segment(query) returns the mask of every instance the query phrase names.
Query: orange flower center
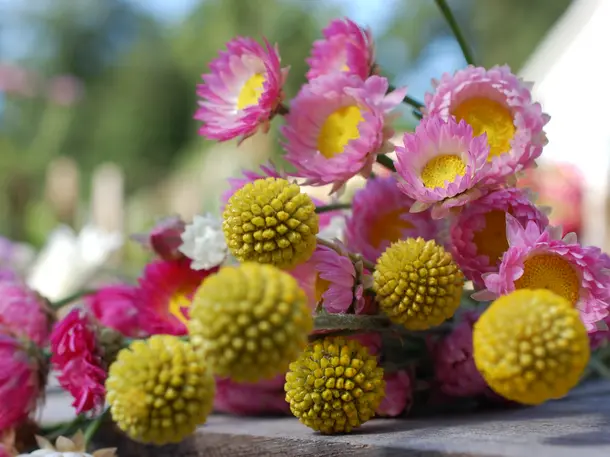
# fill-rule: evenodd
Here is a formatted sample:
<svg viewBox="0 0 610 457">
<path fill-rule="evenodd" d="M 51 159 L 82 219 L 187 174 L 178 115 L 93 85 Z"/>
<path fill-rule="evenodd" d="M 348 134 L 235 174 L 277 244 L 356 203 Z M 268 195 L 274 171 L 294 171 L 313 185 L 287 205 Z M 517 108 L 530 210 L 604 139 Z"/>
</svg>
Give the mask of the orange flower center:
<svg viewBox="0 0 610 457">
<path fill-rule="evenodd" d="M 485 255 L 489 257 L 489 263 L 493 265 L 502 257 L 504 253 L 509 247 L 506 235 L 506 212 L 501 210 L 493 210 L 485 214 L 485 227 L 475 232 L 472 240 L 477 247 L 477 253 L 480 255 Z"/>
<path fill-rule="evenodd" d="M 386 213 L 372 222 L 369 233 L 370 243 L 378 249 L 384 241 L 388 241 L 392 243 L 402 238 L 403 231 L 407 229 L 413 228 L 413 224 L 401 218 L 402 215 L 409 212 L 401 208 Z"/>
</svg>

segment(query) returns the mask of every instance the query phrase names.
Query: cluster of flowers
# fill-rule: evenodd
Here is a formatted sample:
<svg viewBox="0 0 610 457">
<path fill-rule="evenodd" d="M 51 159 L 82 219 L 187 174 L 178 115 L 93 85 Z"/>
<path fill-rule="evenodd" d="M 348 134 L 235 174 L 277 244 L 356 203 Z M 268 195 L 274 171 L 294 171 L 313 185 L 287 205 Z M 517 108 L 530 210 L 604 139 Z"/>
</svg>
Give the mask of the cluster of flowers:
<svg viewBox="0 0 610 457">
<path fill-rule="evenodd" d="M 213 63 L 197 92 L 202 99 L 196 118 L 202 121 L 201 134 L 217 141 L 248 137 L 282 115 L 285 157 L 297 170 L 291 174 L 267 165 L 231 180 L 220 219 L 208 214 L 195 217 L 190 225 L 175 216 L 162 221 L 148 234 L 136 238 L 156 254 L 136 284 L 101 287 L 55 324 L 53 306 L 13 278 L 0 283 L 0 356 L 6 369 L 0 373 L 0 430 L 14 429 L 34 411 L 48 371 L 42 349 L 50 346 L 50 362 L 63 388 L 73 396 L 76 413 L 99 417 L 107 403 L 112 420 L 133 440 L 159 444 L 181 441 L 203 423 L 212 410 L 237 414 L 294 413 L 305 425 L 323 433 L 348 432 L 373 417 L 405 415 L 414 401 L 414 382 L 421 381 L 417 360 L 431 361 L 435 371 L 425 384 L 443 397 L 486 397 L 532 405 L 563 396 L 579 382 L 592 348 L 607 339 L 610 308 L 610 259 L 599 248 L 580 245 L 574 236 L 549 225 L 546 211 L 538 207 L 527 192 L 514 187 L 518 173 L 534 166 L 546 143 L 543 127 L 550 119 L 532 99 L 529 86 L 504 67 L 486 69 L 471 66 L 440 79 L 418 108 L 422 118 L 414 132 L 405 134 L 397 146 L 390 144 L 392 112 L 406 97 L 406 89 L 391 90 L 387 80 L 377 74 L 372 35 L 349 20 L 334 20 L 324 31 L 324 38 L 313 45 L 307 82 L 287 108 L 282 101 L 282 87 L 288 72 L 281 68 L 278 49 L 245 37 L 234 39 Z M 358 174 L 368 179 L 348 203 L 323 203 L 307 195 L 304 186 L 329 186 L 332 194 L 339 194 L 347 181 Z M 416 340 L 424 343 L 423 353 L 411 359 L 396 344 Z M 372 172 L 375 161 L 389 169 L 384 177 Z M 467 308 L 471 296 L 482 304 Z"/>
</svg>

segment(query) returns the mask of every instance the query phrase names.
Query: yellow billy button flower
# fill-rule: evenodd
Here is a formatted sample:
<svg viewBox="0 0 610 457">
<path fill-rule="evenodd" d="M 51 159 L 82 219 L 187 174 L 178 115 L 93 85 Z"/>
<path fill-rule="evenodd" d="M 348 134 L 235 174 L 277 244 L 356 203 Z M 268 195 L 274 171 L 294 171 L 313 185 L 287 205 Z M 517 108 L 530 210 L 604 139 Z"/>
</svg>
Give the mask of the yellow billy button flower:
<svg viewBox="0 0 610 457">
<path fill-rule="evenodd" d="M 290 370 L 286 376 L 286 401 L 290 403 L 291 412 L 305 425 L 324 434 L 342 433 L 349 432 L 373 417 L 377 408 L 385 396 L 385 383 L 383 379 L 383 369 L 377 366 L 376 356 L 370 355 L 366 347 L 354 340 L 349 340 L 339 337 L 328 337 L 322 340 L 311 343 L 296 361 L 290 364 Z"/>
<path fill-rule="evenodd" d="M 136 341 L 120 352 L 116 361 L 111 365 L 106 383 L 107 397 L 112 417 L 119 427 L 131 438 L 137 441 L 159 445 L 179 442 L 194 432 L 197 426 L 204 423 L 212 409 L 215 387 L 213 376 L 206 363 L 189 343 L 185 342 L 174 336 L 156 335 L 145 341 Z"/>
<path fill-rule="evenodd" d="M 250 261 L 275 265 L 280 268 L 290 268 L 308 260 L 315 250 L 318 230 L 318 216 L 315 212 L 315 206 L 310 197 L 300 191 L 300 187 L 280 178 L 262 178 L 242 187 L 230 198 L 223 214 L 223 230 L 231 253 L 241 262 Z"/>
<path fill-rule="evenodd" d="M 374 287 L 381 310 L 387 314 L 392 321 L 403 325 L 410 330 L 423 330 L 439 325 L 454 314 L 460 303 L 464 280 L 463 275 L 449 253 L 434 241 L 426 241 L 422 238 L 409 238 L 392 244 L 381 256 L 378 260 L 374 274 Z"/>
<path fill-rule="evenodd" d="M 252 382 L 271 377 L 285 372 L 290 362 L 298 357 L 299 353 L 306 347 L 309 333 L 313 330 L 313 322 L 306 295 L 291 275 L 273 266 L 254 263 L 245 263 L 235 267 L 224 267 L 216 274 L 206 279 L 194 296 L 189 327 L 191 341 L 202 349 L 215 374 L 242 382 Z"/>
<path fill-rule="evenodd" d="M 578 382 L 589 360 L 590 352 L 587 332 L 579 317 L 579 313 L 566 298 L 544 289 L 522 289 L 499 298 L 491 304 L 475 325 L 473 334 L 474 356 L 476 366 L 492 389 L 503 397 L 520 403 L 534 405 L 565 396 Z"/>
</svg>

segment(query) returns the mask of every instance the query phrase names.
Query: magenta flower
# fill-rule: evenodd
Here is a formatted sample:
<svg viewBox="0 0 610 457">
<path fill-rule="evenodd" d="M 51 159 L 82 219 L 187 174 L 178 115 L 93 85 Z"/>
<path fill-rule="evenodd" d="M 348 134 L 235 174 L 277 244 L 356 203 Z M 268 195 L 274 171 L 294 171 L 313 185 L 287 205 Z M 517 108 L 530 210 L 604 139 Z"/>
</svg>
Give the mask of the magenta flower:
<svg viewBox="0 0 610 457">
<path fill-rule="evenodd" d="M 396 169 L 402 179 L 398 184 L 400 189 L 409 197 L 415 201 L 411 208 L 410 212 L 420 212 L 432 207 L 431 215 L 435 219 L 443 218 L 452 210 L 458 211 L 463 205 L 480 197 L 482 193 L 479 185 L 484 176 L 483 170 L 489 149 L 486 143 L 485 135 L 475 137 L 471 126 L 462 121 L 458 123 L 452 118 L 445 121 L 437 117 L 430 117 L 422 120 L 413 133 L 406 133 L 403 138 L 403 145 L 396 148 L 397 160 Z"/>
<path fill-rule="evenodd" d="M 543 230 L 548 224 L 548 217 L 531 202 L 524 190 L 510 188 L 491 192 L 469 205 L 452 221 L 451 230 L 451 250 L 454 258 L 467 278 L 475 282 L 478 287 L 483 286 L 482 274 L 498 271 L 498 267 L 504 253 L 508 248 L 508 241 L 506 235 L 506 214 L 510 214 L 517 219 L 520 224 L 525 226 L 529 221 L 533 221 Z"/>
<path fill-rule="evenodd" d="M 160 258 L 166 260 L 178 259 L 185 256 L 178 250 L 182 243 L 181 236 L 185 229 L 186 225 L 179 216 L 171 216 L 160 220 L 156 224 L 149 233 L 143 234 L 132 235 L 133 239 L 152 251 Z"/>
<path fill-rule="evenodd" d="M 0 280 L 0 326 L 9 329 L 12 334 L 19 337 L 24 337 L 41 347 L 47 344 L 51 330 L 53 318 L 53 312 L 48 306 L 47 301 L 20 281 Z"/>
<path fill-rule="evenodd" d="M 288 73 L 288 68 L 281 69 L 279 52 L 265 40 L 265 48 L 251 38 L 238 37 L 227 43 L 227 51 L 222 51 L 216 59 L 210 63 L 211 73 L 203 75 L 204 84 L 198 86 L 197 95 L 203 99 L 200 103 L 194 118 L 204 123 L 198 132 L 209 139 L 223 141 L 232 139 L 240 136 L 245 138 L 254 134 L 261 125 L 264 130 L 268 129 L 269 121 L 274 115 L 283 98 L 282 88 Z"/>
<path fill-rule="evenodd" d="M 394 148 L 388 141 L 392 134 L 389 124 L 388 113 L 400 104 L 406 93 L 406 88 L 396 90 L 388 94 L 388 80 L 378 76 L 372 76 L 364 81 L 356 76 L 339 73 L 334 73 L 318 77 L 302 87 L 299 93 L 292 102 L 290 112 L 286 117 L 286 125 L 282 127 L 282 132 L 286 139 L 284 146 L 287 152 L 286 159 L 297 168 L 296 176 L 306 178 L 306 184 L 317 185 L 333 184 L 333 191 L 337 190 L 350 178 L 360 173 L 369 176 L 377 154 L 389 152 Z"/>
<path fill-rule="evenodd" d="M 402 370 L 394 373 L 388 373 L 383 376 L 386 383 L 386 392 L 384 398 L 376 411 L 376 415 L 387 417 L 395 417 L 408 412 L 413 404 L 413 383 L 409 375 L 406 371 Z"/>
<path fill-rule="evenodd" d="M 61 386 L 70 393 L 74 400 L 72 404 L 78 414 L 90 412 L 94 414 L 98 412 L 103 408 L 105 400 L 105 389 L 104 385 L 107 375 L 101 355 L 103 350 L 97 339 L 97 329 L 93 318 L 83 309 L 75 308 L 63 319 L 56 325 L 51 336 L 51 362 L 54 368 L 59 373 L 58 380 Z"/>
<path fill-rule="evenodd" d="M 267 415 L 288 414 L 290 411 L 290 406 L 285 400 L 285 393 L 284 389 L 285 375 L 280 375 L 272 379 L 262 381 L 255 383 L 238 383 L 228 378 L 216 378 L 216 395 L 214 399 L 214 410 L 218 412 L 249 416 L 260 415 Z"/>
<path fill-rule="evenodd" d="M 113 329 L 128 337 L 141 337 L 147 335 L 140 327 L 139 311 L 140 307 L 137 301 L 141 299 L 139 288 L 131 285 L 123 284 L 105 286 L 99 289 L 95 293 L 85 297 L 85 305 L 103 326 Z"/>
<path fill-rule="evenodd" d="M 515 290 L 524 288 L 533 289 L 541 288 L 550 290 L 570 301 L 580 312 L 581 318 L 590 333 L 607 327 L 602 320 L 609 315 L 610 299 L 610 272 L 607 268 L 601 252 L 598 248 L 584 247 L 578 244 L 574 234 L 568 234 L 562 240 L 560 229 L 548 227 L 543 231 L 535 221 L 529 221 L 524 228 L 514 217 L 507 214 L 507 237 L 509 247 L 503 256 L 497 273 L 485 273 L 483 277 L 486 289 L 473 294 L 473 298 L 480 300 L 492 300 Z"/>
<path fill-rule="evenodd" d="M 352 21 L 346 18 L 333 20 L 323 31 L 324 39 L 315 41 L 311 53 L 311 57 L 306 60 L 310 67 L 306 77 L 311 80 L 321 76 L 338 72 L 343 72 L 350 75 L 354 75 L 364 80 L 372 73 L 374 62 L 374 46 L 371 32 L 360 27 Z"/>
<path fill-rule="evenodd" d="M 535 159 L 539 157 L 547 141 L 543 128 L 550 118 L 543 113 L 540 105 L 532 101 L 531 84 L 524 82 L 512 73 L 508 66 L 496 66 L 488 70 L 470 66 L 451 75 L 445 73 L 439 81 L 434 81 L 435 93 L 425 95 L 426 116 L 435 117 L 439 116 L 445 120 L 453 117 L 458 121 L 466 121 L 474 130 L 474 135 L 486 134 L 486 139 L 489 147 L 488 164 L 486 168 L 486 182 L 502 183 L 508 177 L 525 168 L 533 165 Z"/>
<path fill-rule="evenodd" d="M 410 208 L 415 202 L 404 195 L 398 187 L 395 177 L 369 179 L 365 187 L 357 191 L 353 197 L 351 215 L 347 218 L 346 227 L 346 245 L 351 251 L 361 253 L 368 261 L 375 262 L 378 258 L 393 242 L 410 237 L 422 237 L 427 240 L 435 239 L 439 231 L 439 224 L 431 219 L 430 212 L 411 213 Z"/>
</svg>

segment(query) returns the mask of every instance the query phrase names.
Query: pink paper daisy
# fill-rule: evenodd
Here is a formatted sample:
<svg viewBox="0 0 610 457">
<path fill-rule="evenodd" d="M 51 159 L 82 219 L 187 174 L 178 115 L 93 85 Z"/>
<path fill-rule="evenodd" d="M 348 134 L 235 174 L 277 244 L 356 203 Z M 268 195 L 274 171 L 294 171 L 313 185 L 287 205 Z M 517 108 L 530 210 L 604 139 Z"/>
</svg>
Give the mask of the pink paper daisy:
<svg viewBox="0 0 610 457">
<path fill-rule="evenodd" d="M 315 41 L 311 53 L 311 57 L 306 60 L 310 67 L 306 77 L 311 80 L 320 76 L 338 72 L 344 72 L 351 75 L 355 75 L 364 80 L 372 73 L 374 62 L 374 46 L 371 31 L 360 27 L 349 19 L 334 19 L 323 31 L 324 39 Z"/>
<path fill-rule="evenodd" d="M 482 193 L 478 186 L 484 176 L 483 171 L 489 149 L 485 135 L 473 137 L 473 128 L 464 121 L 457 122 L 452 118 L 444 120 L 438 117 L 430 117 L 422 120 L 413 133 L 406 133 L 403 138 L 403 145 L 396 148 L 397 160 L 396 169 L 402 179 L 399 183 L 399 187 L 405 194 L 416 202 L 411 208 L 411 212 L 419 212 L 432 207 L 432 217 L 437 220 L 445 216 L 452 210 L 457 210 L 468 202 L 480 197 Z"/>
<path fill-rule="evenodd" d="M 483 286 L 483 281 L 481 277 L 485 273 L 497 271 L 503 254 L 508 248 L 508 243 L 506 235 L 506 213 L 514 216 L 520 224 L 524 226 L 530 221 L 536 222 L 542 231 L 548 224 L 548 217 L 531 202 L 525 191 L 513 188 L 508 188 L 491 192 L 469 205 L 453 220 L 451 228 L 451 250 L 454 258 L 467 278 L 475 282 L 476 286 Z"/>
<path fill-rule="evenodd" d="M 274 415 L 284 415 L 290 413 L 290 406 L 285 400 L 285 392 L 284 388 L 285 380 L 285 375 L 280 375 L 272 379 L 260 381 L 256 383 L 238 383 L 228 378 L 217 378 L 216 383 L 216 395 L 214 399 L 214 410 L 218 412 L 247 416 Z"/>
<path fill-rule="evenodd" d="M 339 73 L 334 73 L 329 75 L 321 76 L 307 83 L 292 102 L 290 112 L 286 117 L 286 125 L 282 127 L 282 132 L 286 139 L 284 146 L 287 152 L 286 159 L 297 168 L 296 176 L 307 178 L 307 184 L 318 185 L 334 184 L 332 191 L 336 191 L 350 178 L 360 173 L 369 176 L 377 154 L 388 152 L 393 149 L 388 140 L 392 133 L 387 116 L 391 110 L 400 104 L 406 92 L 406 88 L 396 90 L 387 95 L 388 82 L 384 77 L 372 76 L 364 81 L 356 76 Z"/>
<path fill-rule="evenodd" d="M 198 132 L 209 139 L 224 141 L 241 136 L 245 137 L 252 136 L 262 124 L 264 130 L 268 129 L 269 120 L 274 116 L 283 97 L 282 88 L 288 73 L 288 68 L 281 69 L 279 52 L 265 40 L 265 48 L 251 38 L 238 37 L 227 43 L 227 51 L 221 51 L 218 58 L 210 63 L 211 73 L 203 75 L 204 84 L 198 85 L 197 94 L 202 100 L 194 118 L 205 123 Z"/>
<path fill-rule="evenodd" d="M 425 95 L 426 115 L 432 117 L 439 116 L 446 120 L 454 116 L 458 121 L 465 120 L 473 127 L 475 136 L 486 132 L 489 148 L 488 164 L 486 168 L 487 180 L 491 182 L 501 182 L 509 176 L 525 168 L 533 165 L 535 159 L 539 157 L 546 142 L 543 126 L 551 119 L 543 113 L 540 105 L 532 101 L 531 84 L 525 83 L 511 72 L 509 66 L 496 66 L 488 70 L 470 66 L 452 75 L 444 74 L 440 81 L 434 81 L 435 93 Z"/>
<path fill-rule="evenodd" d="M 180 260 L 166 261 L 160 260 L 149 263 L 145 268 L 139 280 L 141 291 L 141 300 L 137 301 L 140 311 L 140 325 L 147 334 L 160 334 L 183 335 L 187 333 L 186 325 L 189 318 L 188 312 L 193 295 L 206 277 L 216 272 L 218 268 L 206 270 L 191 270 L 189 259 L 178 259 Z"/>
<path fill-rule="evenodd" d="M 368 260 L 374 263 L 391 243 L 409 237 L 422 237 L 427 240 L 435 239 L 438 233 L 439 224 L 431 219 L 430 212 L 410 213 L 410 208 L 415 202 L 404 195 L 398 187 L 395 177 L 369 179 L 364 187 L 356 192 L 352 201 L 352 211 L 346 222 L 346 245 L 351 251 L 360 253 Z"/>
<path fill-rule="evenodd" d="M 610 271 L 605 266 L 601 251 L 597 248 L 583 247 L 577 243 L 575 234 L 568 234 L 561 240 L 561 229 L 548 227 L 542 231 L 536 222 L 530 220 L 524 228 L 514 217 L 507 214 L 507 236 L 509 248 L 504 254 L 497 273 L 489 273 L 482 275 L 486 288 L 472 295 L 474 299 L 481 300 L 493 300 L 499 296 L 507 294 L 517 289 L 548 289 L 566 298 L 580 311 L 581 318 L 590 334 L 600 328 L 607 328 L 602 319 L 609 315 L 610 299 Z"/>
<path fill-rule="evenodd" d="M 107 375 L 105 367 L 101 357 L 102 349 L 97 339 L 97 330 L 93 318 L 83 309 L 75 308 L 63 319 L 56 325 L 51 336 L 51 362 L 55 370 L 59 372 L 58 379 L 61 386 L 71 394 L 74 400 L 72 404 L 78 414 L 89 412 L 96 413 L 103 408 L 105 400 L 105 389 L 104 385 Z"/>
<path fill-rule="evenodd" d="M 386 393 L 384 399 L 376 410 L 376 414 L 383 417 L 395 417 L 408 412 L 413 404 L 413 386 L 411 378 L 406 371 L 402 370 L 397 372 L 384 374 L 384 378 L 386 385 Z"/>
<path fill-rule="evenodd" d="M 139 310 L 140 306 L 138 302 L 141 298 L 141 293 L 139 288 L 131 285 L 123 284 L 104 286 L 97 290 L 94 294 L 86 296 L 84 301 L 86 306 L 103 326 L 113 329 L 128 337 L 142 337 L 147 334 L 140 326 Z"/>
</svg>

